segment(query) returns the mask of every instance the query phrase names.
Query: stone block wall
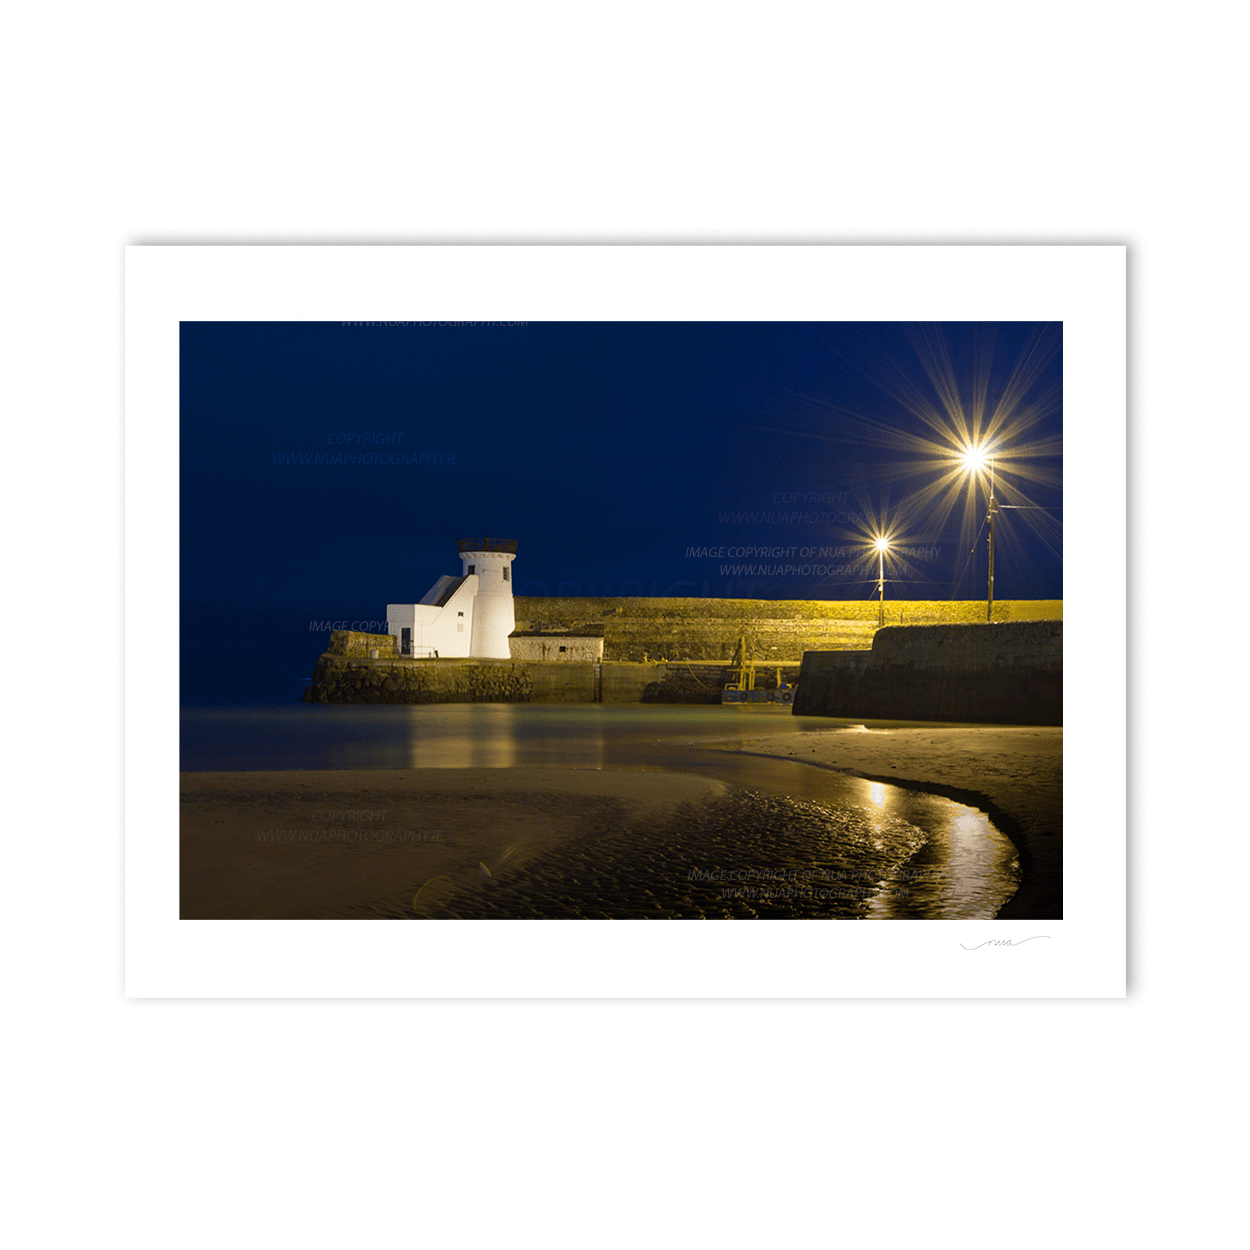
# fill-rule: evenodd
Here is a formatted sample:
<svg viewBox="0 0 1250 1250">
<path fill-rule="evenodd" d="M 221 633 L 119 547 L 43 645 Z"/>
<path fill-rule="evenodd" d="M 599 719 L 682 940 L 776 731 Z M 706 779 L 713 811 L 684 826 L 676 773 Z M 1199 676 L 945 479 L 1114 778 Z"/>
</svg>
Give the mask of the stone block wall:
<svg viewBox="0 0 1250 1250">
<path fill-rule="evenodd" d="M 530 702 L 534 681 L 527 665 L 501 660 L 449 660 L 427 661 L 362 659 L 326 654 L 321 657 L 303 697 L 305 702 L 322 703 L 412 704 L 477 702 L 496 703 Z"/>
<path fill-rule="evenodd" d="M 333 631 L 330 636 L 327 654 L 341 656 L 368 657 L 372 648 L 378 649 L 381 657 L 388 657 L 396 653 L 396 638 L 392 635 L 378 635 L 355 631 Z"/>
<path fill-rule="evenodd" d="M 603 659 L 608 662 L 640 662 L 648 660 L 730 660 L 741 636 L 748 639 L 748 657 L 760 661 L 799 661 L 807 650 L 870 650 L 878 625 L 878 605 L 872 601 L 782 601 L 681 598 L 575 598 L 517 597 L 514 602 L 517 631 L 558 630 L 602 632 L 605 642 Z M 903 601 L 885 604 L 886 626 L 931 623 L 978 623 L 984 620 L 985 601 Z M 1062 619 L 1061 601 L 1001 601 L 995 605 L 995 620 Z"/>
<path fill-rule="evenodd" d="M 871 719 L 1013 724 L 1062 725 L 1062 622 L 1050 621 L 987 625 L 902 627 L 880 631 L 869 654 L 814 652 L 805 654 L 797 685 L 794 714 Z"/>
<path fill-rule="evenodd" d="M 872 643 L 872 665 L 918 665 L 947 668 L 976 668 L 1025 665 L 1062 670 L 1062 621 L 1036 621 L 986 625 L 934 625 L 899 628 L 888 626 L 878 631 Z"/>
<path fill-rule="evenodd" d="M 595 669 L 599 668 L 600 701 L 605 704 L 640 703 L 719 703 L 731 670 L 726 662 L 631 663 L 597 665 L 583 662 L 534 662 L 466 659 L 414 660 L 401 658 L 373 659 L 326 654 L 320 658 L 304 697 L 304 702 L 407 704 L 467 702 L 595 703 Z M 755 686 L 763 691 L 777 686 L 778 668 L 759 666 Z M 798 664 L 780 666 L 782 680 L 793 683 L 798 675 Z"/>
</svg>

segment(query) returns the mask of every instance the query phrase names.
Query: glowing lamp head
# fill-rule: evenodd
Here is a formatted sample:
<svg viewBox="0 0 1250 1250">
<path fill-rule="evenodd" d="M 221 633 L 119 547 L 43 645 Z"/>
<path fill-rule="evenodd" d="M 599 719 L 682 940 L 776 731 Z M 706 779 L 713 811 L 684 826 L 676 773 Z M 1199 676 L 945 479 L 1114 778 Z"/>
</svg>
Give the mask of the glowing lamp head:
<svg viewBox="0 0 1250 1250">
<path fill-rule="evenodd" d="M 984 468 L 988 462 L 989 456 L 985 446 L 969 446 L 962 454 L 962 458 L 965 468 L 975 472 Z"/>
<path fill-rule="evenodd" d="M 882 553 L 888 551 L 890 547 L 890 540 L 886 537 L 880 537 L 875 540 L 874 549 Z"/>
</svg>

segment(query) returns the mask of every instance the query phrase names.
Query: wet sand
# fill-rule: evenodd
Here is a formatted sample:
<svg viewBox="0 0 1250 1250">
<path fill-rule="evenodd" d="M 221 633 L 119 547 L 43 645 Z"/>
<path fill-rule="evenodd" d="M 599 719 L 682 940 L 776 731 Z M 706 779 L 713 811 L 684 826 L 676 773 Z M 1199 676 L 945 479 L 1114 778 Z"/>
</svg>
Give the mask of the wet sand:
<svg viewBox="0 0 1250 1250">
<path fill-rule="evenodd" d="M 1057 919 L 1062 917 L 1063 808 L 1062 803 L 1063 728 L 989 726 L 881 728 L 834 726 L 806 733 L 769 736 L 726 744 L 702 744 L 745 753 L 794 760 L 856 776 L 939 794 L 982 809 L 1019 850 L 1023 878 L 1017 894 L 998 912 L 998 919 Z"/>
<path fill-rule="evenodd" d="M 662 822 L 683 804 L 699 805 L 724 796 L 728 788 L 717 782 L 684 776 L 543 768 L 348 770 L 181 774 L 181 918 L 304 918 L 369 912 L 385 899 L 380 914 L 391 914 L 399 899 L 413 900 L 426 885 L 430 911 L 440 911 L 444 895 L 468 893 L 494 876 L 506 874 L 605 823 Z"/>
<path fill-rule="evenodd" d="M 181 914 L 184 919 L 653 918 L 862 918 L 879 888 L 923 843 L 918 830 L 886 816 L 871 823 L 858 811 L 834 811 L 802 799 L 743 790 L 706 778 L 657 770 L 491 768 L 198 773 L 182 774 Z"/>
</svg>

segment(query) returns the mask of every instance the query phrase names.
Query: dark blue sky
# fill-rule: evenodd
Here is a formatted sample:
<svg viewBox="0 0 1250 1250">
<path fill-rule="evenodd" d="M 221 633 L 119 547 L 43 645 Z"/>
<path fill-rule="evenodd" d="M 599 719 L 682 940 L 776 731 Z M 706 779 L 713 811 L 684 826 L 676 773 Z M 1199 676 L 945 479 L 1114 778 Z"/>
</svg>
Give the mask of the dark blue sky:
<svg viewBox="0 0 1250 1250">
<path fill-rule="evenodd" d="M 1061 598 L 1061 327 L 807 323 L 531 323 L 520 325 L 342 325 L 338 323 L 183 323 L 181 338 L 181 582 L 184 702 L 284 696 L 253 657 L 222 650 L 223 634 L 268 629 L 293 681 L 307 676 L 327 637 L 307 627 L 325 619 L 381 619 L 387 602 L 417 601 L 442 573 L 459 573 L 456 539 L 485 534 L 517 540 L 517 594 L 621 594 L 834 599 L 867 599 L 876 585 L 856 564 L 855 545 L 882 525 L 908 548 L 888 579 L 888 598 L 983 598 L 985 590 L 984 534 L 972 562 L 967 555 L 985 508 L 980 494 L 971 531 L 962 504 L 943 512 L 938 449 L 953 407 L 970 416 L 979 409 L 978 380 L 985 389 L 985 410 L 1002 414 L 1002 497 L 1035 506 L 998 521 L 997 597 Z M 315 463 L 343 454 L 377 456 L 373 463 Z M 391 435 L 386 444 L 366 444 L 360 435 Z M 198 659 L 208 646 L 217 658 L 216 669 Z"/>
</svg>

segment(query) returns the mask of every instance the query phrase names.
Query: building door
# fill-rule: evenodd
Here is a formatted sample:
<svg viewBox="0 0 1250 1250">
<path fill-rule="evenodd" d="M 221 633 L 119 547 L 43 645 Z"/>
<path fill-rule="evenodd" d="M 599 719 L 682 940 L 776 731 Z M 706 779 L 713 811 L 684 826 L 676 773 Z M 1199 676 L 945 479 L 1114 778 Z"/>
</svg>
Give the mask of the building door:
<svg viewBox="0 0 1250 1250">
<path fill-rule="evenodd" d="M 401 627 L 401 655 L 411 655 L 412 643 L 411 628 L 407 627 Z"/>
</svg>

